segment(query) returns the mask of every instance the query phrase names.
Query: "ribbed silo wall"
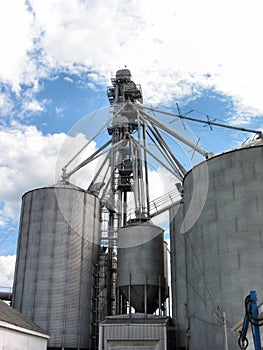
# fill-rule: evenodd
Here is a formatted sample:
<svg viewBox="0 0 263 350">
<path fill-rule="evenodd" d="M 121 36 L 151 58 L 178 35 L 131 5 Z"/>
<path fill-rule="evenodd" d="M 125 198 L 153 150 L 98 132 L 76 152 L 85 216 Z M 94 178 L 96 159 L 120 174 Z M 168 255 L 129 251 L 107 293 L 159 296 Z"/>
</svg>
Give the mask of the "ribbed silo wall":
<svg viewBox="0 0 263 350">
<path fill-rule="evenodd" d="M 171 254 L 173 313 L 177 330 L 177 345 L 185 346 L 188 342 L 190 350 L 215 350 L 224 348 L 224 334 L 222 318 L 222 312 L 226 312 L 229 349 L 239 349 L 236 336 L 230 331 L 231 327 L 244 318 L 244 299 L 251 290 L 256 290 L 260 300 L 263 300 L 263 256 L 262 252 L 263 244 L 263 146 L 238 149 L 214 157 L 200 164 L 187 174 L 184 180 L 184 195 L 179 209 L 175 207 L 170 212 Z"/>
<path fill-rule="evenodd" d="M 94 196 L 81 189 L 68 185 L 58 185 L 37 189 L 27 192 L 23 197 L 15 277 L 13 307 L 45 330 L 50 334 L 49 347 L 80 349 L 90 349 L 90 342 L 92 291 L 92 277 L 94 265 L 97 261 L 100 209 L 99 200 Z"/>
<path fill-rule="evenodd" d="M 124 295 L 127 300 L 130 298 L 131 305 L 135 308 L 136 312 L 143 313 L 147 309 L 147 313 L 153 313 L 164 300 L 166 296 L 165 293 L 166 287 L 164 261 L 165 262 L 164 254 L 163 229 L 148 222 L 145 223 L 136 223 L 125 226 L 119 229 L 118 234 L 118 271 L 117 285 L 120 289 L 120 292 Z M 147 295 L 147 305 L 144 300 Z M 130 296 L 129 295 L 130 288 Z"/>
</svg>

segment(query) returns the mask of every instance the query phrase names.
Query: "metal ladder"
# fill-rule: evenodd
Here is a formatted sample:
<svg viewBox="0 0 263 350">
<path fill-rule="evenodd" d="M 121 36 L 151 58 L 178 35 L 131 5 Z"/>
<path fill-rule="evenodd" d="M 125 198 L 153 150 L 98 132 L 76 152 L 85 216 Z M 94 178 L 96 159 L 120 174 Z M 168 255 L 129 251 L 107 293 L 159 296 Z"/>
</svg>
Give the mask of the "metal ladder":
<svg viewBox="0 0 263 350">
<path fill-rule="evenodd" d="M 116 312 L 116 284 L 117 262 L 116 248 L 117 242 L 117 230 L 118 219 L 117 215 L 114 215 L 113 220 L 113 229 L 110 231 L 109 220 L 109 211 L 104 207 L 101 212 L 101 233 L 98 257 L 98 263 L 93 265 L 93 286 L 92 309 L 92 349 L 96 350 L 98 349 L 99 327 L 99 323 L 103 321 L 107 315 L 114 315 Z M 110 285 L 107 281 L 111 281 Z"/>
</svg>

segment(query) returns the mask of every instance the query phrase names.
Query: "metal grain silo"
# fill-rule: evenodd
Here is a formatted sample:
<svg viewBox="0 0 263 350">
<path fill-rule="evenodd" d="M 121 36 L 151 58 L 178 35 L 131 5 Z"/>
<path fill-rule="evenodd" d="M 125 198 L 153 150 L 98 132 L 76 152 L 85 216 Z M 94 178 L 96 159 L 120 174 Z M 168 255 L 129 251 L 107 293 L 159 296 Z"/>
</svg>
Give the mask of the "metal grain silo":
<svg viewBox="0 0 263 350">
<path fill-rule="evenodd" d="M 178 346 L 184 346 L 188 343 L 190 350 L 223 349 L 224 335 L 222 317 L 225 311 L 227 320 L 229 349 L 239 349 L 236 338 L 230 331 L 231 327 L 244 317 L 243 300 L 250 290 L 256 290 L 261 300 L 263 296 L 263 256 L 262 252 L 263 244 L 263 147 L 259 143 L 228 152 L 212 158 L 198 165 L 187 174 L 184 180 L 184 195 L 180 208 L 174 208 L 170 211 L 171 233 L 171 255 L 173 307 L 173 315 L 176 325 Z"/>
<path fill-rule="evenodd" d="M 37 189 L 27 192 L 23 197 L 17 257 L 14 287 L 13 307 L 45 330 L 50 334 L 49 347 L 53 348 L 90 349 L 91 323 L 92 276 L 94 265 L 97 261 L 97 247 L 99 230 L 100 206 L 99 199 L 76 186 L 59 183 L 55 185 Z"/>
<path fill-rule="evenodd" d="M 164 264 L 164 253 L 163 230 L 160 228 L 148 222 L 144 223 L 134 223 L 121 228 L 118 232 L 118 275 L 117 285 L 121 293 L 137 312 L 148 313 L 153 313 L 161 304 L 165 300 L 166 282 Z"/>
</svg>

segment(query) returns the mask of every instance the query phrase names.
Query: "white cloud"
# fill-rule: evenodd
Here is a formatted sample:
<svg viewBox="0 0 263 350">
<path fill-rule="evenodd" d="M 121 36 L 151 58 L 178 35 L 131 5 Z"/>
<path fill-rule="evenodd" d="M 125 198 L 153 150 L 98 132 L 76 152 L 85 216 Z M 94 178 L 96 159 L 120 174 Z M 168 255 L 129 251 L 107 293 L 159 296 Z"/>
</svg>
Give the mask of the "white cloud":
<svg viewBox="0 0 263 350">
<path fill-rule="evenodd" d="M 54 69 L 63 69 L 69 72 L 81 72 L 91 69 L 92 81 L 100 84 L 109 81 L 109 73 L 127 65 L 131 70 L 137 82 L 143 85 L 145 99 L 154 103 L 168 103 L 175 95 L 177 100 L 183 96 L 201 93 L 202 89 L 212 87 L 223 94 L 233 98 L 236 107 L 258 114 L 263 113 L 263 101 L 261 97 L 261 76 L 263 72 L 262 64 L 261 35 L 263 25 L 261 19 L 261 1 L 254 0 L 250 3 L 234 0 L 230 2 L 226 0 L 213 2 L 208 0 L 180 2 L 169 0 L 140 1 L 136 0 L 114 0 L 108 3 L 103 0 L 89 1 L 67 0 L 51 0 L 47 1 L 31 0 L 32 12 L 20 1 L 15 0 L 1 4 L 1 33 L 0 44 L 2 48 L 0 62 L 1 70 L 0 74 L 2 81 L 10 82 L 15 90 L 19 92 L 19 83 L 32 82 L 38 77 L 47 75 Z"/>
<path fill-rule="evenodd" d="M 8 93 L 0 93 L 0 112 L 2 115 L 6 115 L 10 114 L 13 108 L 13 104 L 11 99 Z"/>
<path fill-rule="evenodd" d="M 36 33 L 34 29 L 33 16 L 28 10 L 24 2 L 19 0 L 13 0 L 1 4 L 0 17 L 0 45 L 1 49 L 0 62 L 0 77 L 3 82 L 10 83 L 14 91 L 19 92 L 21 83 L 32 81 L 32 74 L 35 70 L 34 63 L 29 59 L 28 52 L 34 48 L 33 40 Z"/>
<path fill-rule="evenodd" d="M 72 83 L 75 81 L 69 77 L 65 77 L 64 80 L 70 82 L 68 83 Z"/>
<path fill-rule="evenodd" d="M 62 168 L 66 167 L 66 172 L 68 173 L 74 169 L 96 151 L 96 143 L 93 141 L 89 142 L 84 134 L 80 132 L 73 136 L 74 133 L 72 131 L 72 135 L 66 137 L 63 142 L 57 155 L 56 168 L 55 170 L 56 174 L 56 179 L 59 179 L 62 174 Z M 83 167 L 77 171 L 73 173 L 69 180 L 72 183 L 85 189 L 87 188 L 97 168 L 98 160 L 94 160 L 90 165 Z"/>
<path fill-rule="evenodd" d="M 0 161 L 0 187 L 1 185 L 0 194 L 1 201 L 5 203 L 1 213 L 4 217 L 10 217 L 14 219 L 18 219 L 20 205 L 21 195 L 25 192 L 36 187 L 45 185 L 55 182 L 55 176 L 54 171 L 60 146 L 65 138 L 65 134 L 44 135 L 33 126 L 23 126 L 19 124 L 13 124 L 12 128 L 2 127 L 0 130 L 0 146 L 1 150 Z"/>
<path fill-rule="evenodd" d="M 21 196 L 26 192 L 35 188 L 55 183 L 61 174 L 61 169 L 82 147 L 87 141 L 84 135 L 79 133 L 75 136 L 70 137 L 63 133 L 43 135 L 35 126 L 24 126 L 14 122 L 11 128 L 3 127 L 0 130 L 0 146 L 1 150 L 0 159 L 0 197 L 5 206 L 0 211 L 0 218 L 4 224 L 6 218 L 18 219 L 21 202 Z M 77 185 L 87 187 L 96 165 L 93 164 L 92 169 L 80 171 L 70 179 Z M 70 165 L 69 170 L 88 156 L 90 153 L 95 151 L 96 142 L 92 142 L 87 150 L 80 155 L 73 164 Z"/>
<path fill-rule="evenodd" d="M 55 109 L 56 115 L 57 115 L 61 117 L 65 116 L 64 115 L 65 109 L 65 107 L 61 106 L 56 106 Z"/>
<path fill-rule="evenodd" d="M 24 106 L 24 110 L 26 111 L 35 112 L 40 112 L 44 110 L 43 106 L 44 105 L 40 103 L 40 102 L 35 99 L 25 102 Z"/>
<path fill-rule="evenodd" d="M 13 281 L 15 265 L 16 257 L 15 255 L 9 256 L 11 255 L 7 256 L 0 256 L 0 286 L 8 287 L 12 287 L 13 285 Z"/>
</svg>

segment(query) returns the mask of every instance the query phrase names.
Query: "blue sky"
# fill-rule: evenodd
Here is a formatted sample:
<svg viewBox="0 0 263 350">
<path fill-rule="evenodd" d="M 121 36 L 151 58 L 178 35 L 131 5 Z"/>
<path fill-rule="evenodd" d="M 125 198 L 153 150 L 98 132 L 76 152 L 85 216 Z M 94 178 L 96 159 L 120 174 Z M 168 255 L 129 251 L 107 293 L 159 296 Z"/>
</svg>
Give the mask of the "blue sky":
<svg viewBox="0 0 263 350">
<path fill-rule="evenodd" d="M 109 2 L 104 0 L 27 0 L 12 0 L 1 3 L 0 16 L 0 139 L 1 147 L 0 172 L 0 286 L 12 286 L 21 195 L 30 189 L 53 183 L 56 179 L 55 170 L 60 149 L 66 136 L 78 121 L 95 110 L 109 106 L 105 90 L 115 72 L 126 65 L 131 71 L 135 82 L 142 85 L 145 103 L 177 113 L 177 102 L 183 114 L 193 110 L 188 116 L 218 121 L 255 129 L 263 129 L 263 100 L 261 95 L 263 72 L 261 1 L 247 1 L 171 0 L 114 0 Z M 205 126 L 189 122 L 188 125 L 199 142 L 206 150 L 219 153 L 240 145 L 250 135 L 234 131 Z"/>
</svg>

